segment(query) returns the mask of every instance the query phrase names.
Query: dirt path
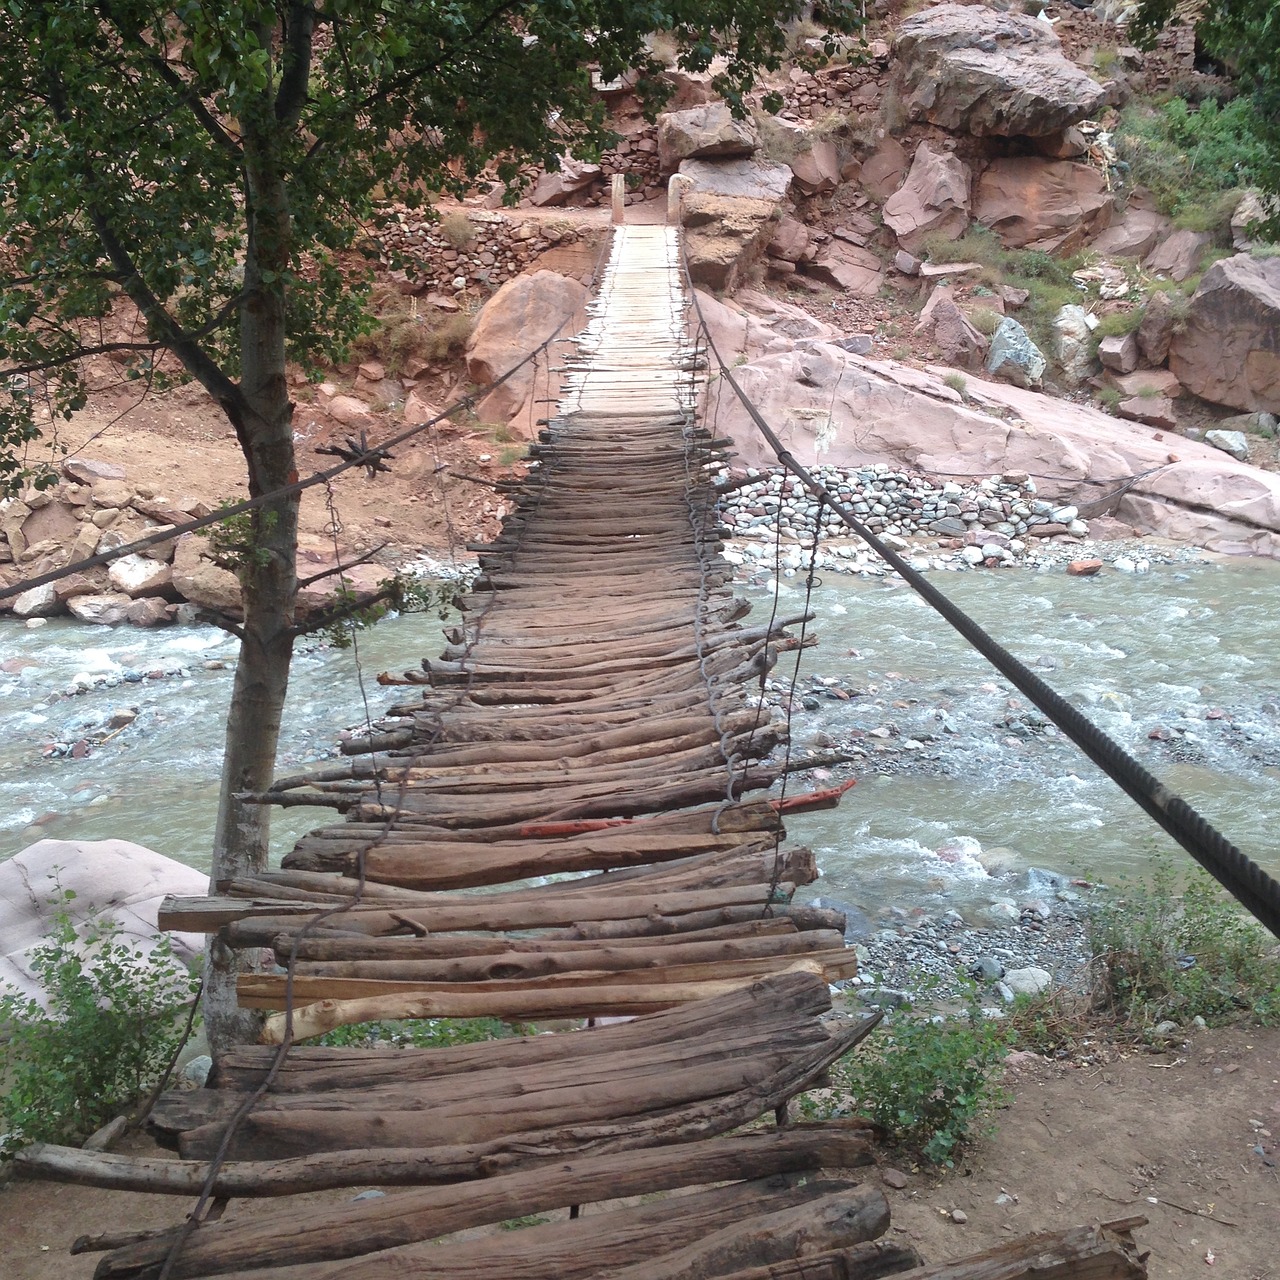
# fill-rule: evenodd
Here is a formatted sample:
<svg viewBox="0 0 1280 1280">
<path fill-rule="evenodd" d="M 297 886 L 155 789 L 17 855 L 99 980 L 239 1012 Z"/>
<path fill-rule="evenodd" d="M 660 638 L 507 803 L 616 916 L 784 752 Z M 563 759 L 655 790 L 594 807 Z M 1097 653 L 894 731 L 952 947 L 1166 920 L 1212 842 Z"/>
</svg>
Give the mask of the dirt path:
<svg viewBox="0 0 1280 1280">
<path fill-rule="evenodd" d="M 1022 1054 L 1009 1071 L 1015 1101 L 999 1114 L 996 1134 L 973 1149 L 955 1171 L 940 1174 L 898 1162 L 907 1186 L 886 1191 L 892 1207 L 893 1233 L 912 1242 L 930 1262 L 963 1256 L 1033 1230 L 1144 1214 L 1150 1224 L 1137 1232 L 1153 1280 L 1185 1280 L 1217 1274 L 1229 1280 L 1280 1279 L 1280 1167 L 1280 1060 L 1280 1030 L 1202 1032 L 1184 1049 L 1172 1054 L 1134 1054 L 1104 1065 L 1076 1067 Z M 179 1221 L 189 1206 L 188 1200 L 14 1181 L 0 1188 L 0 1237 L 6 1242 L 3 1274 L 11 1280 L 88 1280 L 99 1255 L 66 1256 L 72 1237 L 110 1229 L 157 1227 Z"/>
</svg>

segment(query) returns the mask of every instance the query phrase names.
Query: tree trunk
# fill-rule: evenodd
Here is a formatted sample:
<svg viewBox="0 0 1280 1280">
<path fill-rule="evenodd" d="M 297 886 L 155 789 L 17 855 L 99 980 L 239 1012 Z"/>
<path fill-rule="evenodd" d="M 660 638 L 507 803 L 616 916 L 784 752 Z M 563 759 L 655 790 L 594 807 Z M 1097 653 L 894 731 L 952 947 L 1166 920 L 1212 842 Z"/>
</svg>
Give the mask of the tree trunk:
<svg viewBox="0 0 1280 1280">
<path fill-rule="evenodd" d="M 268 502 L 253 511 L 241 572 L 244 624 L 226 732 L 226 744 L 211 873 L 212 885 L 265 869 L 269 846 L 269 807 L 241 804 L 236 794 L 266 790 L 272 780 L 292 654 L 299 496 L 295 494 Z M 266 100 L 259 119 L 244 122 L 247 239 L 240 321 L 242 410 L 231 417 L 247 464 L 250 496 L 255 497 L 283 488 L 297 478 L 286 370 L 286 325 L 283 281 L 290 268 L 291 222 L 279 144 L 281 131 Z M 261 1016 L 238 1008 L 235 993 L 237 967 L 252 967 L 253 955 L 237 954 L 213 940 L 207 961 L 204 1013 L 213 1052 L 256 1038 Z"/>
</svg>

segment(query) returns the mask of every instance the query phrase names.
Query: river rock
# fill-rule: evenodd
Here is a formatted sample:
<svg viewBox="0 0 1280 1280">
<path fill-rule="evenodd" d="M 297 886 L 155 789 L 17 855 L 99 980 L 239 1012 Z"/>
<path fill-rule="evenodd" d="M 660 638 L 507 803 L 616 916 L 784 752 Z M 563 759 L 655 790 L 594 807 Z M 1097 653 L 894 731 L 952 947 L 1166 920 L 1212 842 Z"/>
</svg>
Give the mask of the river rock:
<svg viewBox="0 0 1280 1280">
<path fill-rule="evenodd" d="M 1205 437 L 1206 442 L 1215 447 L 1224 451 L 1240 461 L 1247 461 L 1249 454 L 1249 447 L 1247 438 L 1244 433 L 1240 431 L 1215 429 L 1206 432 Z"/>
<path fill-rule="evenodd" d="M 1168 366 L 1185 388 L 1207 400 L 1246 411 L 1280 412 L 1280 257 L 1260 258 L 1242 254 L 1214 263 L 1205 273 L 1191 301 L 1184 330 L 1171 337 Z"/>
<path fill-rule="evenodd" d="M 1089 317 L 1084 308 L 1076 304 L 1068 304 L 1059 310 L 1053 324 L 1056 349 L 1057 364 L 1065 381 L 1072 386 L 1080 386 L 1094 374 L 1095 364 L 1092 348 L 1092 330 L 1089 324 Z"/>
<path fill-rule="evenodd" d="M 1056 253 L 1067 253 L 1083 244 L 1087 237 L 1108 226 L 1115 206 L 1103 175 L 1093 167 L 1068 161 L 1050 161 L 1036 157 L 1025 156 L 997 159 L 987 167 L 977 185 L 972 208 L 975 220 L 994 231 L 1007 248 L 1030 247 Z"/>
<path fill-rule="evenodd" d="M 122 557 L 111 564 L 108 571 L 109 580 L 117 589 L 133 598 L 161 595 L 172 586 L 172 571 L 169 565 L 137 554 Z"/>
<path fill-rule="evenodd" d="M 949 152 L 934 149 L 928 142 L 920 142 L 904 184 L 885 201 L 882 210 L 883 222 L 895 232 L 901 247 L 914 252 L 925 235 L 935 232 L 952 240 L 962 235 L 969 223 L 969 171 L 967 165 Z"/>
<path fill-rule="evenodd" d="M 109 589 L 110 583 L 105 570 L 97 567 L 89 571 L 70 575 L 52 584 L 55 595 L 60 603 L 64 603 L 75 596 L 98 593 Z"/>
<path fill-rule="evenodd" d="M 987 371 L 994 377 L 1024 388 L 1039 388 L 1047 365 L 1046 359 L 1021 325 L 1009 316 L 1000 321 L 992 336 L 986 364 Z"/>
<path fill-rule="evenodd" d="M 67 603 L 67 610 L 79 620 L 87 623 L 112 626 L 124 623 L 127 619 L 127 610 L 132 601 L 130 596 L 122 592 L 82 595 L 71 598 Z"/>
<path fill-rule="evenodd" d="M 172 569 L 172 582 L 175 590 L 186 600 L 205 608 L 237 614 L 241 611 L 241 592 L 239 580 L 236 575 L 214 564 L 204 556 L 208 549 L 207 540 L 192 534 L 185 534 L 177 541 Z"/>
<path fill-rule="evenodd" d="M 757 158 L 716 160 L 691 159 L 681 162 L 678 172 L 692 183 L 692 192 L 768 201 L 777 204 L 786 198 L 792 179 L 792 171 L 788 166 Z"/>
<path fill-rule="evenodd" d="M 21 618 L 38 618 L 52 616 L 62 611 L 62 603 L 58 599 L 52 582 L 26 590 L 12 598 L 12 613 Z"/>
<path fill-rule="evenodd" d="M 663 172 L 670 173 L 686 158 L 735 157 L 752 155 L 760 146 L 760 134 L 751 118 L 735 119 L 726 103 L 710 102 L 692 108 L 659 114 L 657 124 L 657 137 L 659 161 Z"/>
<path fill-rule="evenodd" d="M 25 997 L 43 998 L 43 993 L 31 967 L 32 952 L 51 932 L 54 915 L 65 909 L 77 923 L 108 916 L 122 924 L 121 939 L 148 954 L 157 943 L 157 909 L 166 895 L 203 895 L 208 889 L 208 875 L 140 846 L 121 840 L 87 841 L 41 840 L 0 864 L 0 987 L 9 986 Z M 176 956 L 193 963 L 203 951 L 202 935 L 172 934 Z M 71 902 L 57 900 L 58 890 L 75 892 Z"/>
<path fill-rule="evenodd" d="M 565 338 L 575 333 L 587 298 L 587 290 L 580 282 L 552 271 L 542 270 L 516 277 L 500 287 L 480 311 L 464 352 L 469 380 L 483 387 L 511 370 L 559 328 Z M 482 421 L 507 423 L 518 417 L 523 421 L 524 411 L 534 392 L 536 373 L 532 360 L 499 387 L 487 393 L 476 409 Z M 558 386 L 554 379 L 549 395 L 554 399 Z"/>
<path fill-rule="evenodd" d="M 1104 367 L 1125 375 L 1136 369 L 1140 356 L 1136 334 L 1131 332 L 1123 335 L 1113 335 L 1105 337 L 1098 343 L 1098 357 Z"/>
<path fill-rule="evenodd" d="M 1106 91 L 1063 55 L 1061 44 L 1050 25 L 1015 12 L 999 12 L 985 6 L 940 4 L 903 20 L 894 39 L 895 84 L 908 120 L 924 120 L 952 131 L 986 135 L 1038 137 L 1053 134 L 1093 115 L 1105 99 Z"/>
<path fill-rule="evenodd" d="M 144 627 L 167 625 L 175 620 L 175 608 L 159 596 L 148 596 L 132 600 L 125 612 L 125 619 L 129 624 Z"/>
<path fill-rule="evenodd" d="M 1053 984 L 1052 975 L 1046 970 L 1036 967 L 1026 967 L 1005 972 L 1003 980 L 1014 996 L 1034 997 L 1050 990 Z"/>
</svg>

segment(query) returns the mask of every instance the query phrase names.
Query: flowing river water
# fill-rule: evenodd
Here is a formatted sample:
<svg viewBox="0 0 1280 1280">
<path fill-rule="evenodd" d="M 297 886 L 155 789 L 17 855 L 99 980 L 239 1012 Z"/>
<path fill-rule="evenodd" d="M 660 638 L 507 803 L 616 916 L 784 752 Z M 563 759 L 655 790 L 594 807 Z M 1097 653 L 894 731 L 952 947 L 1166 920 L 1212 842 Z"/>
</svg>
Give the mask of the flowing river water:
<svg viewBox="0 0 1280 1280">
<path fill-rule="evenodd" d="M 827 577 L 812 594 L 820 645 L 803 655 L 793 732 L 797 748 L 865 753 L 851 771 L 860 779 L 838 809 L 792 817 L 788 834 L 815 849 L 824 877 L 816 891 L 872 912 L 896 905 L 979 907 L 995 892 L 987 868 L 1112 877 L 1143 874 L 1162 853 L 1188 861 L 1151 821 L 898 580 Z M 1276 609 L 1280 564 L 1239 561 L 1072 578 L 1059 569 L 936 574 L 935 581 L 1007 646 L 1086 712 L 1272 874 L 1280 874 L 1280 632 Z M 199 867 L 207 866 L 235 641 L 212 628 L 108 629 L 55 620 L 38 629 L 0 620 L 0 859 L 41 838 L 127 838 Z M 332 753 L 339 729 L 364 722 L 353 653 L 321 647 L 298 653 L 277 773 Z M 377 670 L 409 668 L 441 647 L 439 620 L 420 616 L 388 620 L 360 638 L 360 654 L 374 716 L 396 696 L 373 681 Z M 287 810 L 273 818 L 273 848 L 281 855 L 299 834 L 331 817 L 325 811 Z M 782 581 L 782 614 L 800 612 L 804 582 L 798 577 Z M 771 592 L 756 587 L 756 616 L 769 611 Z M 791 658 L 785 654 L 773 678 L 790 681 Z"/>
</svg>

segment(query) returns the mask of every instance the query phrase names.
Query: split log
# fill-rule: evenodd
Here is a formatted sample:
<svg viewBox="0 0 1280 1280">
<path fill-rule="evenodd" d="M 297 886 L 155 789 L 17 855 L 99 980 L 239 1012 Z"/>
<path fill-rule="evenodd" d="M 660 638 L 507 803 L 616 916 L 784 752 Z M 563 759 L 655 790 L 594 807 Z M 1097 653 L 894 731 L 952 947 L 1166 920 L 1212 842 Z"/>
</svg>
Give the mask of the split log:
<svg viewBox="0 0 1280 1280">
<path fill-rule="evenodd" d="M 184 1248 L 172 1273 L 175 1278 L 347 1258 L 428 1240 L 473 1227 L 562 1208 L 711 1183 L 764 1178 L 790 1172 L 849 1169 L 871 1163 L 870 1145 L 857 1132 L 811 1128 L 712 1140 L 679 1148 L 664 1148 L 571 1161 L 555 1167 L 444 1187 L 429 1187 L 382 1199 L 315 1208 L 289 1206 L 286 1210 L 197 1231 Z M 141 1278 L 165 1258 L 172 1236 L 140 1242 L 123 1242 L 101 1277 Z M 219 1186 L 238 1184 L 237 1171 L 248 1166 L 235 1166 L 219 1174 Z M 178 1162 L 193 1172 L 206 1166 L 182 1162 Z"/>
<path fill-rule="evenodd" d="M 920 1256 L 912 1246 L 881 1239 L 747 1268 L 743 1270 L 718 1275 L 718 1280 L 880 1280 L 887 1276 L 913 1276 L 922 1264 Z"/>
</svg>

